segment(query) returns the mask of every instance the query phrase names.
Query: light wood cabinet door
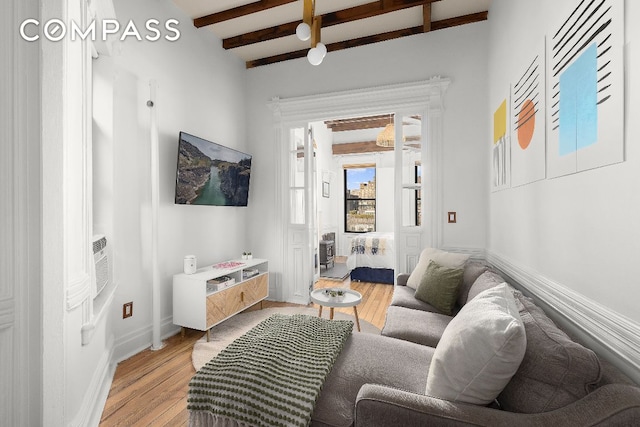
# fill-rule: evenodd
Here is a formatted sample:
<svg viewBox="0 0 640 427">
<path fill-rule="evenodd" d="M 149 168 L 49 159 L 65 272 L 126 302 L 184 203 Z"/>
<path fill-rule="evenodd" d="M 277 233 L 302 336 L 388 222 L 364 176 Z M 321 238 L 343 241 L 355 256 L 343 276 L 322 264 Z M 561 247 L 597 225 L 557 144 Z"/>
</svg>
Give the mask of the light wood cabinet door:
<svg viewBox="0 0 640 427">
<path fill-rule="evenodd" d="M 207 312 L 207 329 L 227 318 L 243 310 L 268 296 L 268 274 L 262 274 L 237 285 L 208 296 L 206 308 Z"/>
<path fill-rule="evenodd" d="M 245 307 L 249 306 L 262 299 L 266 298 L 268 295 L 268 275 L 264 274 L 248 280 L 242 284 L 243 299 L 243 303 Z"/>
<path fill-rule="evenodd" d="M 226 308 L 229 316 L 230 315 L 244 309 L 245 305 L 243 302 L 244 297 L 243 292 L 244 283 L 239 285 L 232 287 L 224 291 L 226 295 Z"/>
<path fill-rule="evenodd" d="M 230 312 L 226 309 L 226 297 L 225 292 L 218 292 L 207 297 L 206 311 L 207 319 L 206 323 L 207 329 L 226 318 Z"/>
</svg>

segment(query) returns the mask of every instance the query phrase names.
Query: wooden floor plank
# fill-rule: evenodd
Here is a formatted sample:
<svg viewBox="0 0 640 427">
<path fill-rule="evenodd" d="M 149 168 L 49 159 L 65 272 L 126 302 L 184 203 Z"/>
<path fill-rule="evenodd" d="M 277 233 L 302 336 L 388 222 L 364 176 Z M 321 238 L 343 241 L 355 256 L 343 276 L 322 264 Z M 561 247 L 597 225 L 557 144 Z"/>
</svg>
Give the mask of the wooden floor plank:
<svg viewBox="0 0 640 427">
<path fill-rule="evenodd" d="M 191 360 L 191 353 L 195 342 L 202 337 L 203 331 L 187 330 L 184 339 L 178 334 L 165 340 L 163 348 L 155 351 L 145 350 L 118 364 L 99 427 L 124 426 L 188 426 L 187 398 L 188 384 L 195 372 Z M 347 278 L 344 282 L 321 279 L 316 284 L 316 288 L 331 287 L 341 287 L 355 289 L 363 295 L 362 303 L 358 307 L 359 318 L 381 328 L 384 323 L 384 315 L 391 300 L 393 286 L 363 282 L 352 282 Z M 295 304 L 265 301 L 263 307 L 279 307 L 296 306 Z M 336 310 L 353 315 L 353 308 L 347 307 Z M 259 304 L 247 310 L 256 310 L 260 308 Z"/>
</svg>

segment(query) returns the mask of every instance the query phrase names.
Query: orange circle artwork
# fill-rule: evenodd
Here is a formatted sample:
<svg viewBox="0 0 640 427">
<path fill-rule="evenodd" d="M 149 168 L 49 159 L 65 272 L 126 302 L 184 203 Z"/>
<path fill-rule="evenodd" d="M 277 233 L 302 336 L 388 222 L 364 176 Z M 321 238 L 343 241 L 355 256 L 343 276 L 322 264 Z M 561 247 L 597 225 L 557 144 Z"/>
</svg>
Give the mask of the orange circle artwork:
<svg viewBox="0 0 640 427">
<path fill-rule="evenodd" d="M 523 150 L 527 149 L 531 142 L 533 135 L 535 127 L 535 113 L 533 113 L 535 106 L 531 100 L 527 99 L 522 106 L 519 115 L 518 119 L 520 123 L 524 122 L 518 129 L 518 142 L 520 146 Z"/>
</svg>

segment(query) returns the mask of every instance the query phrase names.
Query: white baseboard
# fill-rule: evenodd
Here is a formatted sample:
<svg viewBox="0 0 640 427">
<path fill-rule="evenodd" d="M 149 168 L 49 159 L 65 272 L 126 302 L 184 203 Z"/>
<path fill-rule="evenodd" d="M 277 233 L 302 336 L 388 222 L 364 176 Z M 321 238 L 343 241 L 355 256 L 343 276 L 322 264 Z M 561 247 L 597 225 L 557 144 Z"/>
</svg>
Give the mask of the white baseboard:
<svg viewBox="0 0 640 427">
<path fill-rule="evenodd" d="M 116 364 L 148 348 L 152 345 L 152 326 L 149 325 L 142 328 L 132 331 L 125 335 L 119 338 L 116 342 L 112 361 Z M 173 317 L 169 316 L 162 320 L 161 327 L 161 336 L 163 340 L 179 332 L 181 328 L 173 324 Z"/>
<path fill-rule="evenodd" d="M 500 254 L 487 250 L 486 255 L 487 262 L 495 267 L 511 279 L 509 283 L 529 294 L 558 314 L 560 318 L 548 312 L 549 317 L 564 327 L 568 328 L 586 343 L 594 344 L 591 348 L 616 366 L 634 381 L 640 385 L 640 325 L 608 308 L 566 287 L 547 278 L 535 271 L 526 268 L 513 262 Z"/>
<path fill-rule="evenodd" d="M 115 370 L 115 365 L 112 365 L 111 361 L 113 354 L 113 339 L 108 339 L 107 348 L 103 353 L 97 366 L 93 373 L 87 392 L 83 400 L 82 405 L 75 419 L 70 425 L 79 426 L 98 426 L 110 388 Z"/>
<path fill-rule="evenodd" d="M 97 393 L 97 399 L 93 402 L 93 406 L 89 420 L 85 425 L 90 426 L 99 426 L 100 422 L 113 380 L 116 368 L 116 363 L 110 363 L 106 372 L 102 379 L 102 382 Z"/>
</svg>

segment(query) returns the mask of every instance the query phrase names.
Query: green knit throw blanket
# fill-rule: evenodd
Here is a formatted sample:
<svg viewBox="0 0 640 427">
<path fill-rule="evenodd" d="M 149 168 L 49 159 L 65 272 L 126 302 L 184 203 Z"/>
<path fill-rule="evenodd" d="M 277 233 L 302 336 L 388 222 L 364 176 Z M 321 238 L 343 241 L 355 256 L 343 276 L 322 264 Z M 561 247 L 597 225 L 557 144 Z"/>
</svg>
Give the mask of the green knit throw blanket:
<svg viewBox="0 0 640 427">
<path fill-rule="evenodd" d="M 353 328 L 353 322 L 322 319 L 314 316 L 274 314 L 234 341 L 196 373 L 189 384 L 188 403 L 192 424 L 203 424 L 212 425 L 219 421 L 234 421 L 239 425 L 264 426 L 309 426 L 311 415 L 323 384 Z"/>
</svg>

